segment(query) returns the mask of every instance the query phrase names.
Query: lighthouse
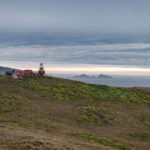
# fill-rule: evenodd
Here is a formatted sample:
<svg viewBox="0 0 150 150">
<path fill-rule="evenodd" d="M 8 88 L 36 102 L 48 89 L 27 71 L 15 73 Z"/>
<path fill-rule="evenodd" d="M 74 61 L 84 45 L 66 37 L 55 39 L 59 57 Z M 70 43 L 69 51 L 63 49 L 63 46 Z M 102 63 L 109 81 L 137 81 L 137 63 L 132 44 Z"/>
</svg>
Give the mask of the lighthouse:
<svg viewBox="0 0 150 150">
<path fill-rule="evenodd" d="M 38 73 L 39 76 L 44 76 L 45 74 L 45 72 L 44 67 L 42 62 L 40 65 L 40 67 Z"/>
</svg>

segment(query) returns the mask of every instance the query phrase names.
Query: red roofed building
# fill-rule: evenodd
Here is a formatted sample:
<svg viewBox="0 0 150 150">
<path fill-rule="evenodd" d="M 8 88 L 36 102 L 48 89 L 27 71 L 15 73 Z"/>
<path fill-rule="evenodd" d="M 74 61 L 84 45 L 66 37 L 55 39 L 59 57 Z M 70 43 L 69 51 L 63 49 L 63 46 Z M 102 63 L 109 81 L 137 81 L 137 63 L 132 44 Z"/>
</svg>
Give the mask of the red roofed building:
<svg viewBox="0 0 150 150">
<path fill-rule="evenodd" d="M 24 71 L 24 76 L 27 77 L 33 76 L 33 71 L 31 70 L 24 70 L 23 73 Z"/>
<path fill-rule="evenodd" d="M 24 75 L 24 71 L 15 71 L 14 73 L 13 71 L 12 77 L 18 79 L 16 78 L 20 79 L 23 79 Z"/>
<path fill-rule="evenodd" d="M 34 72 L 31 70 L 17 71 L 16 71 L 12 73 L 12 77 L 16 79 L 21 79 L 29 77 L 43 77 L 45 75 L 45 71 L 43 66 L 43 62 L 42 64 L 41 62 L 40 67 L 38 72 Z"/>
</svg>

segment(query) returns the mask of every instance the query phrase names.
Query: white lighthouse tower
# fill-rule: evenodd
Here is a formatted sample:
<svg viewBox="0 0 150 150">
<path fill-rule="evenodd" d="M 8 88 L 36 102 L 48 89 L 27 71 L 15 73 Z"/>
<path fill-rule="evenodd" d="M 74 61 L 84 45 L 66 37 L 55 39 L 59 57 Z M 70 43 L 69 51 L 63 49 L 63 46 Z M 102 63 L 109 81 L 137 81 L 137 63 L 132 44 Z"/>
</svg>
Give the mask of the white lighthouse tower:
<svg viewBox="0 0 150 150">
<path fill-rule="evenodd" d="M 38 72 L 39 76 L 44 76 L 45 74 L 45 72 L 44 67 L 42 62 L 40 65 L 39 71 Z"/>
</svg>

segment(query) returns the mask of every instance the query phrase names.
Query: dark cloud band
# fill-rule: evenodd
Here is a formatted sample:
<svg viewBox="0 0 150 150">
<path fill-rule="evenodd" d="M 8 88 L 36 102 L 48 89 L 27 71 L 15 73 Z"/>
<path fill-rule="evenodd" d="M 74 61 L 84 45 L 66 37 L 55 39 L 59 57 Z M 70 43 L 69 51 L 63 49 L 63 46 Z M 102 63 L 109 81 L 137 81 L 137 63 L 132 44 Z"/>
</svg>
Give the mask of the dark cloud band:
<svg viewBox="0 0 150 150">
<path fill-rule="evenodd" d="M 37 61 L 44 60 L 46 63 L 51 64 L 57 64 L 61 63 L 68 64 L 85 64 L 106 65 L 124 65 L 140 67 L 149 67 L 150 61 L 150 44 L 142 43 L 132 43 L 128 44 L 103 44 L 99 45 L 83 46 L 11 46 L 6 46 L 0 47 L 0 59 L 6 61 Z"/>
</svg>

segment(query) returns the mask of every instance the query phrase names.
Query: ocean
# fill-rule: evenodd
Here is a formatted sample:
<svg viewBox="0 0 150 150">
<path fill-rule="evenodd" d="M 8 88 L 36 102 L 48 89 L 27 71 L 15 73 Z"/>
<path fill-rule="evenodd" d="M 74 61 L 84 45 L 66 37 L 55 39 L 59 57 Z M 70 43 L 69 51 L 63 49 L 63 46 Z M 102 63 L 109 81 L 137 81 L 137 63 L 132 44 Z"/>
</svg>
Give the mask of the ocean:
<svg viewBox="0 0 150 150">
<path fill-rule="evenodd" d="M 65 75 L 56 75 L 57 77 L 61 77 L 69 79 L 83 82 L 93 84 L 97 84 L 106 85 L 118 87 L 150 87 L 150 76 L 114 76 L 111 78 L 76 78 L 72 76 L 68 75 L 69 76 Z"/>
</svg>

